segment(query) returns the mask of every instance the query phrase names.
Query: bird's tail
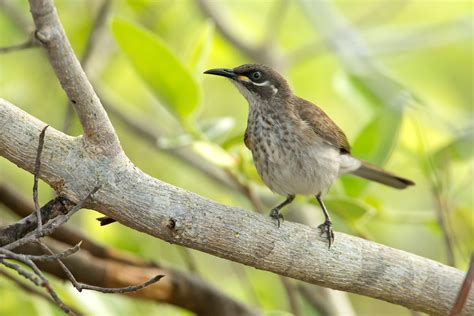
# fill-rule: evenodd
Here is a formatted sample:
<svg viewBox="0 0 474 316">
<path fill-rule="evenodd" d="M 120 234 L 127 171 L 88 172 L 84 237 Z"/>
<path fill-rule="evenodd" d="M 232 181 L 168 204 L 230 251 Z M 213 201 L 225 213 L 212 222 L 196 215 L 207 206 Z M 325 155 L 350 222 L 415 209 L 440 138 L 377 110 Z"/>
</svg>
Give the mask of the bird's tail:
<svg viewBox="0 0 474 316">
<path fill-rule="evenodd" d="M 351 172 L 353 174 L 360 177 L 373 181 L 395 188 L 399 189 L 403 189 L 407 187 L 415 184 L 413 181 L 397 176 L 369 163 L 362 161 L 361 166 L 357 169 Z"/>
</svg>

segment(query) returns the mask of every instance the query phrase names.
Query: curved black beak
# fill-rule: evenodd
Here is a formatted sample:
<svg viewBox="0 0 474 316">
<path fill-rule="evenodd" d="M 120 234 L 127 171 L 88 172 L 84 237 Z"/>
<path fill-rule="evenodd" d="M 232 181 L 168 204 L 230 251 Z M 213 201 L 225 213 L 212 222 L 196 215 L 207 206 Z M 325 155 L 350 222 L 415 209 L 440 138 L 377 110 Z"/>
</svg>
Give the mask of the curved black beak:
<svg viewBox="0 0 474 316">
<path fill-rule="evenodd" d="M 232 79 L 238 78 L 236 77 L 238 76 L 232 69 L 220 68 L 214 68 L 216 69 L 211 69 L 204 72 L 204 74 L 208 74 L 222 76 Z"/>
</svg>

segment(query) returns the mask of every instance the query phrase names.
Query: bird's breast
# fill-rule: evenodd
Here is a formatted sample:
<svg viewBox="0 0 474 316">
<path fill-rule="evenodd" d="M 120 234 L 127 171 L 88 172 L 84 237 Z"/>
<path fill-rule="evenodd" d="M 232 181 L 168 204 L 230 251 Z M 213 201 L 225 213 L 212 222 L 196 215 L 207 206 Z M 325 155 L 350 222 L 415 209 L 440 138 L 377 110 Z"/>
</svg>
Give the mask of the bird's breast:
<svg viewBox="0 0 474 316">
<path fill-rule="evenodd" d="M 263 117 L 259 116 L 249 120 L 245 138 L 247 146 L 251 149 L 256 168 L 264 183 L 273 191 L 280 194 L 317 194 L 321 192 L 325 193 L 337 176 L 339 167 L 337 161 L 339 153 L 321 140 L 315 139 L 311 140 L 305 139 L 305 132 L 290 121 L 278 119 L 271 116 Z"/>
</svg>

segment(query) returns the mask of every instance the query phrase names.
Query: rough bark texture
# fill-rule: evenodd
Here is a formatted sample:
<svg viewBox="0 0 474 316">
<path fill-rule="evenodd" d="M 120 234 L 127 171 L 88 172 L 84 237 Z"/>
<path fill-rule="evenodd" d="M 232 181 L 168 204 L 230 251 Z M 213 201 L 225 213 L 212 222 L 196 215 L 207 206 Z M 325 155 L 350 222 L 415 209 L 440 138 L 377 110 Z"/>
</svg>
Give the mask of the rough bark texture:
<svg viewBox="0 0 474 316">
<path fill-rule="evenodd" d="M 265 216 L 222 205 L 162 182 L 145 174 L 131 163 L 121 149 L 116 134 L 97 96 L 94 92 L 70 46 L 51 0 L 30 0 L 30 7 L 37 30 L 36 35 L 46 50 L 50 62 L 60 82 L 71 101 L 84 129 L 84 137 L 71 137 L 51 128 L 47 129 L 42 156 L 42 168 L 39 176 L 58 192 L 77 203 L 94 187 L 100 184 L 101 188 L 87 206 L 113 218 L 134 229 L 165 240 L 258 268 L 323 286 L 369 296 L 432 314 L 447 314 L 452 307 L 463 280 L 463 273 L 458 270 L 418 256 L 358 238 L 338 233 L 333 247 L 328 251 L 326 240 L 320 237 L 317 230 L 304 225 L 285 222 L 279 229 Z M 0 155 L 6 158 L 29 172 L 33 172 L 38 137 L 45 124 L 27 114 L 6 101 L 0 98 Z M 465 315 L 474 314 L 474 293 L 471 293 L 463 311 Z"/>
<path fill-rule="evenodd" d="M 45 137 L 40 177 L 62 194 L 76 202 L 84 196 L 99 182 L 102 186 L 88 206 L 116 219 L 124 225 L 170 242 L 200 250 L 224 258 L 258 268 L 323 286 L 369 296 L 432 314 L 447 314 L 452 306 L 465 276 L 461 271 L 415 255 L 337 232 L 335 245 L 328 251 L 325 239 L 321 238 L 316 229 L 303 225 L 286 222 L 279 229 L 265 216 L 222 205 L 162 182 L 143 173 L 122 154 L 109 157 L 90 156 L 82 137 L 73 138 L 49 127 Z M 0 98 L 0 155 L 28 171 L 33 171 L 39 133 L 45 124 Z M 463 311 L 465 315 L 474 314 L 474 293 L 471 293 Z"/>
<path fill-rule="evenodd" d="M 95 155 L 104 154 L 108 155 L 122 152 L 121 148 L 117 137 L 105 111 L 102 106 L 99 99 L 82 68 L 79 61 L 74 54 L 63 28 L 59 20 L 52 0 L 29 0 L 31 11 L 36 28 L 35 36 L 41 43 L 45 49 L 49 57 L 49 61 L 55 72 L 63 88 L 74 107 L 79 118 L 84 131 L 84 138 L 93 145 L 101 144 L 95 147 Z"/>
</svg>

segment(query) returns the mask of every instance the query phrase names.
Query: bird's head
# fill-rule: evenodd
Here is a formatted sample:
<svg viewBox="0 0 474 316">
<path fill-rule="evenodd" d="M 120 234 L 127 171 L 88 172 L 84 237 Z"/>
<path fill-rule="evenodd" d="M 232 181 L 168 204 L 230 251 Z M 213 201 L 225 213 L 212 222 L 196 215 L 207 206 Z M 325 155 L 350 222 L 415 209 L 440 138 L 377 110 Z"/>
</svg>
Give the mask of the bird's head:
<svg viewBox="0 0 474 316">
<path fill-rule="evenodd" d="M 290 93 L 290 89 L 286 80 L 276 71 L 267 66 L 258 64 L 245 64 L 232 69 L 221 68 L 211 69 L 204 72 L 205 74 L 209 74 L 221 76 L 229 78 L 236 86 L 249 103 L 264 102 L 271 100 L 276 96 L 283 97 L 287 96 Z"/>
</svg>

